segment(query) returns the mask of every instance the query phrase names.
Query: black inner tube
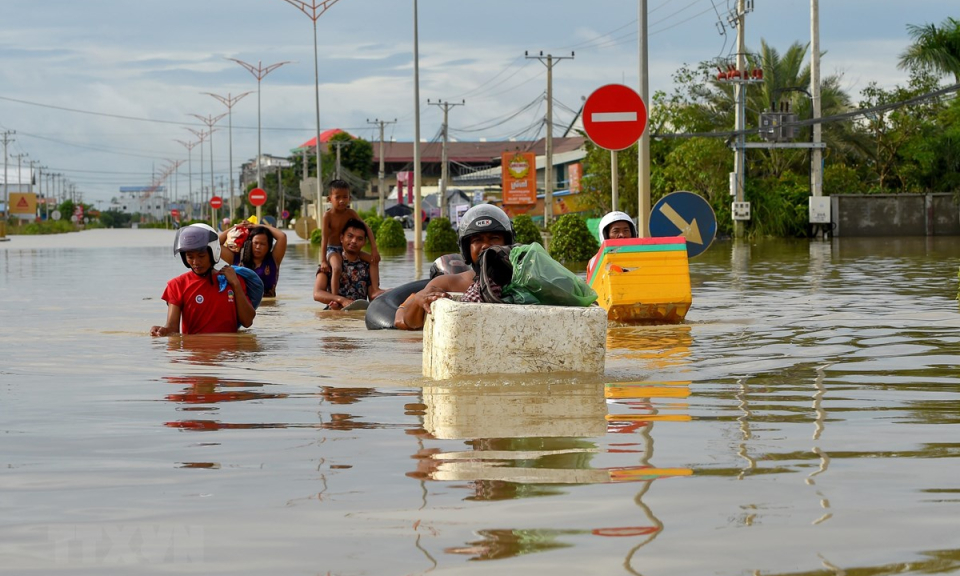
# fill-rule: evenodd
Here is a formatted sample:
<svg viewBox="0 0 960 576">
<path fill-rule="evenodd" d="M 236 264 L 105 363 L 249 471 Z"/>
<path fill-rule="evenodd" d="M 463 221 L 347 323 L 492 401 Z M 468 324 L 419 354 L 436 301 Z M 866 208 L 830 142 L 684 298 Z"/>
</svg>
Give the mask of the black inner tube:
<svg viewBox="0 0 960 576">
<path fill-rule="evenodd" d="M 367 330 L 394 329 L 394 322 L 397 309 L 410 295 L 425 288 L 430 279 L 425 279 L 407 283 L 386 292 L 370 302 L 365 315 L 365 322 Z"/>
</svg>

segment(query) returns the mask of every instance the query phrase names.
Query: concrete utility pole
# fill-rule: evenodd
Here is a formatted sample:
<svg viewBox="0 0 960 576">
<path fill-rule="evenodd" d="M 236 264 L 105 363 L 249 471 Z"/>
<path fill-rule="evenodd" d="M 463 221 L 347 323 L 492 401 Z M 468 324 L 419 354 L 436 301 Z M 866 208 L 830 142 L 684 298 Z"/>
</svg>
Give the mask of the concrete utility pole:
<svg viewBox="0 0 960 576">
<path fill-rule="evenodd" d="M 341 148 L 350 144 L 350 142 L 337 140 L 337 141 L 329 142 L 336 147 L 336 153 L 335 176 L 336 180 L 341 178 Z"/>
<path fill-rule="evenodd" d="M 745 108 L 746 82 L 736 82 L 734 86 L 735 94 L 735 130 L 738 132 L 734 163 L 735 195 L 737 202 L 744 202 L 745 154 L 744 144 L 745 140 L 743 133 L 745 123 Z M 737 69 L 739 73 L 739 78 L 743 78 L 745 67 L 745 34 L 744 30 L 746 6 L 744 0 L 737 0 Z M 734 220 L 734 233 L 736 238 L 742 238 L 744 233 L 744 226 L 742 221 Z"/>
<path fill-rule="evenodd" d="M 9 217 L 9 191 L 8 168 L 8 144 L 16 139 L 11 137 L 16 131 L 8 130 L 2 133 L 4 164 L 4 218 Z"/>
<path fill-rule="evenodd" d="M 819 13 L 818 0 L 811 0 L 811 73 L 810 80 L 811 86 L 810 90 L 812 103 L 812 116 L 815 120 L 821 118 L 821 112 L 820 55 L 819 28 Z M 821 124 L 817 122 L 812 125 L 813 135 L 812 140 L 814 145 L 811 156 L 811 184 L 812 196 L 817 197 L 822 196 L 822 149 L 818 147 L 822 140 Z"/>
<path fill-rule="evenodd" d="M 449 178 L 449 155 L 448 151 L 449 133 L 448 116 L 449 110 L 457 106 L 461 106 L 465 105 L 465 99 L 458 103 L 453 103 L 441 101 L 432 102 L 428 99 L 428 105 L 434 105 L 440 107 L 443 111 L 443 116 L 442 133 L 443 137 L 441 166 L 440 197 L 441 217 L 445 217 L 449 218 L 447 196 L 447 189 Z"/>
<path fill-rule="evenodd" d="M 379 198 L 378 207 L 378 215 L 382 218 L 385 214 L 385 169 L 384 146 L 384 128 L 386 124 L 397 123 L 396 118 L 392 121 L 382 121 L 378 119 L 371 121 L 367 118 L 367 123 L 372 124 L 377 124 L 379 127 L 379 153 L 378 194 Z"/>
<path fill-rule="evenodd" d="M 207 92 L 203 93 L 212 96 L 226 106 L 228 111 L 228 130 L 229 152 L 229 196 L 230 200 L 229 207 L 229 216 L 232 222 L 236 208 L 234 201 L 235 197 L 234 174 L 234 167 L 232 155 L 232 107 L 245 96 L 253 92 L 246 92 L 234 97 L 229 93 L 225 96 Z"/>
<path fill-rule="evenodd" d="M 649 237 L 649 222 L 651 206 L 650 179 L 650 141 L 649 130 L 645 130 L 639 139 L 638 148 L 638 214 L 637 229 L 640 237 Z M 650 108 L 649 92 L 647 0 L 639 0 L 638 28 L 639 50 L 639 94 L 646 107 Z"/>
<path fill-rule="evenodd" d="M 28 153 L 20 153 L 16 155 L 18 160 L 17 183 L 17 192 L 22 192 L 23 191 L 21 187 L 22 184 L 21 180 L 22 176 L 22 159 L 28 157 Z"/>
<path fill-rule="evenodd" d="M 542 50 L 538 56 L 531 56 L 525 51 L 525 58 L 537 59 L 547 67 L 547 91 L 546 98 L 547 102 L 546 113 L 544 185 L 545 192 L 544 199 L 544 226 L 548 227 L 552 220 L 553 184 L 554 177 L 552 132 L 553 128 L 552 115 L 553 100 L 552 91 L 552 71 L 555 61 L 574 58 L 575 54 L 571 52 L 571 56 L 555 57 L 550 54 L 544 55 Z"/>
</svg>

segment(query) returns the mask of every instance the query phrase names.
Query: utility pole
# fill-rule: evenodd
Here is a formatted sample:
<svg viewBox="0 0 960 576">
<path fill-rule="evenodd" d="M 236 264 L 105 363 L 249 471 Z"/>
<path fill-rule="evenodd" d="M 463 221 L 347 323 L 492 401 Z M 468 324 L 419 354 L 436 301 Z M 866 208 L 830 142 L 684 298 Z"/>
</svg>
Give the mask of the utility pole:
<svg viewBox="0 0 960 576">
<path fill-rule="evenodd" d="M 745 156 L 745 137 L 743 133 L 745 122 L 745 109 L 746 83 L 741 81 L 734 84 L 735 104 L 735 129 L 738 134 L 734 162 L 734 180 L 736 202 L 744 202 Z M 737 29 L 737 60 L 736 67 L 739 74 L 738 78 L 742 79 L 745 69 L 745 34 L 744 29 L 746 8 L 745 0 L 737 0 L 737 11 L 736 15 Z M 734 220 L 734 234 L 737 239 L 742 238 L 744 233 L 743 220 Z"/>
<path fill-rule="evenodd" d="M 378 204 L 378 215 L 382 218 L 385 214 L 385 169 L 384 146 L 384 128 L 386 124 L 397 123 L 396 118 L 392 121 L 382 121 L 378 119 L 371 121 L 367 118 L 367 123 L 372 124 L 377 124 L 379 127 L 379 157 L 378 188 L 379 203 Z"/>
<path fill-rule="evenodd" d="M 810 90 L 812 103 L 812 117 L 817 121 L 821 116 L 820 56 L 819 25 L 819 11 L 818 0 L 811 0 L 811 73 L 810 80 L 811 86 Z M 815 122 L 812 127 L 813 133 L 813 146 L 811 157 L 811 189 L 813 198 L 822 196 L 822 150 L 819 146 L 822 140 L 821 123 Z"/>
<path fill-rule="evenodd" d="M 441 166 L 440 197 L 441 217 L 445 217 L 449 218 L 448 210 L 447 191 L 447 187 L 449 179 L 449 156 L 448 151 L 449 133 L 448 116 L 449 110 L 457 106 L 461 106 L 465 105 L 465 99 L 458 103 L 453 103 L 441 101 L 432 102 L 428 99 L 428 105 L 434 105 L 440 107 L 443 111 L 443 118 L 442 131 L 443 137 Z"/>
<path fill-rule="evenodd" d="M 548 227 L 552 219 L 553 185 L 553 178 L 554 174 L 553 159 L 552 128 L 553 130 L 552 113 L 553 98 L 552 93 L 552 70 L 556 60 L 572 59 L 576 56 L 572 51 L 570 56 L 555 57 L 550 54 L 544 55 L 542 50 L 538 56 L 530 56 L 526 51 L 524 57 L 537 59 L 547 67 L 547 92 L 546 96 L 547 102 L 546 113 L 545 162 L 544 187 L 545 191 L 544 200 L 544 227 Z"/>
<path fill-rule="evenodd" d="M 340 180 L 341 176 L 341 149 L 342 147 L 350 144 L 350 142 L 337 140 L 338 141 L 331 141 L 330 144 L 333 144 L 336 148 L 335 178 Z"/>
<path fill-rule="evenodd" d="M 422 171 L 421 164 L 420 135 L 420 104 L 419 81 L 419 49 L 418 26 L 418 0 L 413 0 L 413 16 L 414 24 L 413 28 L 414 74 L 414 94 L 415 108 L 414 112 L 415 128 L 413 152 L 414 152 L 414 213 L 413 217 L 414 223 L 414 250 L 418 255 L 422 247 L 421 195 L 421 175 Z"/>
<path fill-rule="evenodd" d="M 638 214 L 637 229 L 640 237 L 649 237 L 649 224 L 651 205 L 650 178 L 650 141 L 649 130 L 644 130 L 639 140 L 638 147 Z M 648 40 L 647 0 L 639 0 L 638 28 L 639 50 L 639 95 L 646 106 L 650 107 L 649 94 Z"/>
<path fill-rule="evenodd" d="M 4 164 L 4 220 L 9 216 L 9 191 L 8 168 L 8 152 L 7 148 L 9 143 L 15 140 L 15 139 L 11 137 L 16 131 L 8 130 L 2 133 Z"/>
<path fill-rule="evenodd" d="M 17 183 L 17 192 L 23 192 L 21 187 L 22 183 L 21 178 L 22 180 L 22 159 L 29 155 L 26 153 L 20 153 L 16 155 L 18 160 Z"/>
<path fill-rule="evenodd" d="M 240 100 L 253 92 L 246 92 L 234 97 L 230 92 L 225 96 L 207 92 L 203 93 L 212 96 L 226 106 L 228 111 L 228 130 L 229 152 L 229 186 L 230 184 L 229 196 L 230 200 L 228 213 L 232 222 L 236 208 L 234 202 L 235 196 L 234 192 L 235 188 L 234 183 L 234 167 L 232 155 L 232 107 Z"/>
</svg>

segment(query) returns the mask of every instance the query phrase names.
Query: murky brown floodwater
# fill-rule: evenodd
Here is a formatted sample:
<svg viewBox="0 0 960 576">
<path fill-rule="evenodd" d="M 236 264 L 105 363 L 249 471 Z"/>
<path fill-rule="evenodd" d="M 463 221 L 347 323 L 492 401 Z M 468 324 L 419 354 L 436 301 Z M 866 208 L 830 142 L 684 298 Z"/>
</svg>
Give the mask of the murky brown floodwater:
<svg viewBox="0 0 960 576">
<path fill-rule="evenodd" d="M 957 238 L 718 243 L 691 265 L 695 301 L 684 326 L 610 329 L 604 378 L 502 377 L 438 383 L 420 377 L 420 334 L 365 330 L 361 313 L 319 312 L 310 295 L 317 253 L 307 244 L 292 244 L 282 268 L 278 299 L 262 306 L 252 330 L 238 335 L 153 339 L 146 330 L 164 320 L 163 285 L 184 268 L 171 252 L 173 232 L 117 230 L 48 237 L 16 237 L 0 246 L 0 573 L 165 574 L 628 574 L 667 575 L 960 573 L 960 317 L 956 298 L 960 243 Z M 409 253 L 384 259 L 384 285 L 398 285 L 427 272 Z"/>
</svg>

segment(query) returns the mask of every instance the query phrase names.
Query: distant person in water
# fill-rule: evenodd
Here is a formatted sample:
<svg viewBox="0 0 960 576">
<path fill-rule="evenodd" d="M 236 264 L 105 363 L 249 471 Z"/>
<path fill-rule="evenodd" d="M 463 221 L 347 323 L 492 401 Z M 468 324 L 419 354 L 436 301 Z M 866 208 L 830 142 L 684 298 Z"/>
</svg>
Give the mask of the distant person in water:
<svg viewBox="0 0 960 576">
<path fill-rule="evenodd" d="M 372 246 L 370 254 L 361 252 L 359 257 L 370 265 L 371 285 L 369 290 L 371 299 L 377 297 L 382 291 L 379 286 L 379 267 L 380 257 L 373 232 L 362 220 L 355 210 L 350 208 L 350 189 L 349 184 L 342 180 L 334 180 L 330 182 L 328 200 L 332 206 L 323 215 L 321 224 L 322 236 L 320 251 L 321 257 L 320 267 L 322 271 L 328 274 L 331 281 L 331 293 L 338 294 L 340 274 L 339 268 L 342 264 L 342 246 L 339 239 L 344 227 L 348 220 L 355 219 L 363 223 L 367 238 Z"/>
<path fill-rule="evenodd" d="M 627 213 L 619 211 L 612 211 L 605 215 L 601 220 L 598 227 L 598 239 L 601 245 L 605 240 L 618 239 L 630 239 L 638 237 L 638 230 L 632 219 Z M 587 270 L 592 270 L 597 258 L 597 254 L 589 260 Z"/>
<path fill-rule="evenodd" d="M 331 310 L 340 310 L 359 300 L 373 299 L 380 293 L 372 294 L 371 264 L 362 258 L 361 248 L 366 244 L 368 227 L 359 219 L 351 218 L 346 221 L 339 236 L 342 248 L 336 292 L 330 279 L 330 273 L 324 271 L 321 265 L 317 270 L 313 294 L 314 300 L 328 305 Z"/>
<path fill-rule="evenodd" d="M 227 263 L 241 266 L 254 270 L 263 282 L 265 297 L 275 297 L 279 274 L 279 269 L 287 247 L 287 236 L 285 232 L 264 222 L 258 225 L 245 221 L 232 228 L 220 233 L 219 237 L 223 248 L 223 258 Z M 246 231 L 245 237 L 239 245 L 231 242 L 231 229 L 234 236 L 243 236 Z"/>
<path fill-rule="evenodd" d="M 246 284 L 231 267 L 222 262 L 219 236 L 213 228 L 205 224 L 193 224 L 178 230 L 175 239 L 174 252 L 180 255 L 184 265 L 191 270 L 169 281 L 162 297 L 169 307 L 165 325 L 151 327 L 151 336 L 165 336 L 177 334 L 224 333 L 237 332 L 239 326 L 248 327 L 252 325 L 256 312 L 246 293 Z M 219 281 L 220 276 L 224 278 L 225 282 Z"/>
<path fill-rule="evenodd" d="M 463 261 L 472 268 L 459 274 L 443 274 L 432 279 L 423 290 L 412 295 L 397 309 L 394 326 L 399 329 L 416 330 L 423 328 L 426 313 L 430 313 L 430 308 L 433 302 L 441 298 L 450 298 L 450 292 L 461 293 L 460 302 L 482 302 L 479 280 L 479 263 L 481 252 L 492 246 L 501 246 L 513 244 L 514 234 L 511 221 L 503 210 L 493 205 L 484 204 L 472 207 L 463 215 L 458 230 L 458 242 Z"/>
</svg>

